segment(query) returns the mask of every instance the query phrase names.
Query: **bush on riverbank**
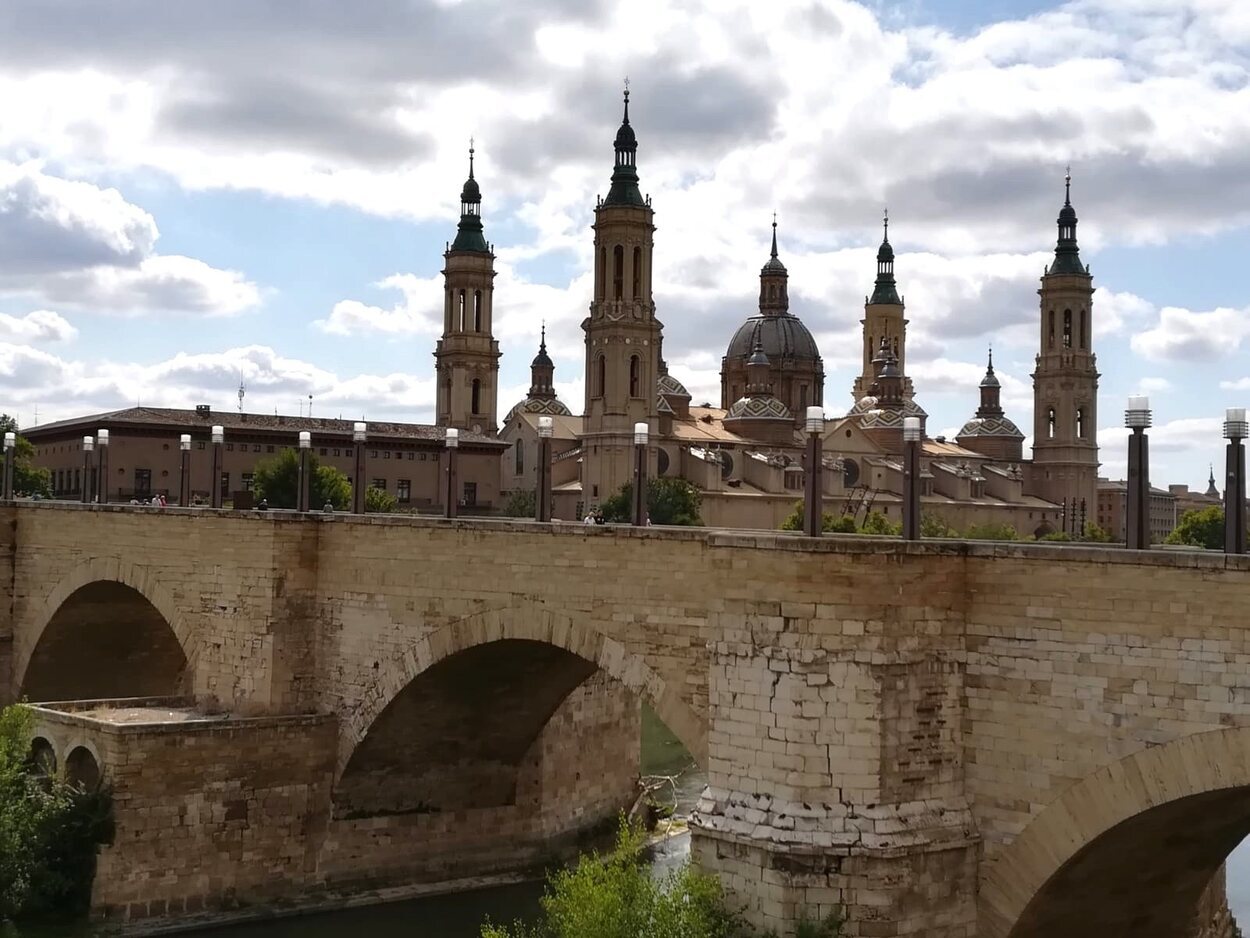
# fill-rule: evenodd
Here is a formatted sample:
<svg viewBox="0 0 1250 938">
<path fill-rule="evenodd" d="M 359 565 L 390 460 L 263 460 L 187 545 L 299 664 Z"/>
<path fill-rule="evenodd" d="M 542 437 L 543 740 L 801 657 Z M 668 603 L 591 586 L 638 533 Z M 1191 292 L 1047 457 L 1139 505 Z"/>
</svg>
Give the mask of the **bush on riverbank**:
<svg viewBox="0 0 1250 938">
<path fill-rule="evenodd" d="M 0 922 L 50 917 L 71 917 L 85 913 L 89 904 L 97 845 L 112 838 L 111 801 L 106 790 L 88 792 L 76 789 L 58 777 L 46 777 L 30 755 L 33 718 L 29 708 L 17 705 L 0 709 Z"/>
<path fill-rule="evenodd" d="M 536 926 L 516 922 L 510 927 L 484 924 L 480 938 L 636 938 L 641 935 L 669 938 L 753 938 L 757 936 L 729 906 L 721 884 L 715 877 L 699 872 L 688 862 L 657 880 L 643 861 L 644 834 L 622 822 L 614 849 L 606 855 L 583 856 L 575 867 L 551 874 L 542 902 L 542 915 Z M 805 938 L 836 938 L 840 931 L 837 921 L 832 918 L 822 923 L 805 923 L 800 933 Z"/>
</svg>

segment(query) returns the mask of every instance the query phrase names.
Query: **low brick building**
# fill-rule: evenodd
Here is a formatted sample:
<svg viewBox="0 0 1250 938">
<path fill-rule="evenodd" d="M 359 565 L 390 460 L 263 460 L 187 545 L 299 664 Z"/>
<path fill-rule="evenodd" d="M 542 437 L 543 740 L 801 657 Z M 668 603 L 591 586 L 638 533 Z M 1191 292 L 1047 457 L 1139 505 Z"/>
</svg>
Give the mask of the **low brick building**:
<svg viewBox="0 0 1250 938">
<path fill-rule="evenodd" d="M 251 493 L 256 463 L 297 445 L 299 431 L 311 432 L 312 452 L 320 462 L 341 470 L 354 484 L 355 456 L 351 420 L 215 411 L 203 405 L 194 409 L 136 407 L 37 426 L 22 431 L 35 448 L 34 465 L 49 469 L 56 498 L 81 498 L 85 467 L 82 437 L 95 437 L 100 429 L 109 430 L 107 499 L 115 502 L 164 494 L 171 503 L 179 499 L 180 435 L 189 434 L 192 439 L 190 475 L 191 500 L 210 501 L 211 431 L 216 424 L 225 428 L 220 484 L 227 502 L 240 493 Z M 368 423 L 365 462 L 366 483 L 396 496 L 401 508 L 437 510 L 444 505 L 445 429 L 431 425 L 383 422 Z M 483 434 L 461 429 L 457 473 L 457 498 L 462 510 L 489 511 L 499 506 L 501 453 L 507 445 Z M 98 467 L 99 452 L 93 454 L 92 467 Z"/>
</svg>

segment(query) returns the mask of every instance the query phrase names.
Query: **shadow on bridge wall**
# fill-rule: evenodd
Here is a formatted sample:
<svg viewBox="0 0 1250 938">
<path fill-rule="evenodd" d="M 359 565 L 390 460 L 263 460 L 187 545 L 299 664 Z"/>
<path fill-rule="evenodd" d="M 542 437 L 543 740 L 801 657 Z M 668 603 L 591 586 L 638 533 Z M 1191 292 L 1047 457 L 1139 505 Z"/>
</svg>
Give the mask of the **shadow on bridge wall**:
<svg viewBox="0 0 1250 938">
<path fill-rule="evenodd" d="M 1109 935 L 1161 936 L 1226 934 L 1227 916 L 1220 907 L 1202 910 L 1208 921 L 1195 922 L 1195 909 L 1231 851 L 1250 834 L 1250 727 L 1202 733 L 1147 749 L 1104 767 L 1067 790 L 1056 802 L 1044 809 L 1002 853 L 988 864 L 980 892 L 980 938 L 1104 938 Z M 1222 875 L 1215 886 L 1222 894 Z"/>
</svg>

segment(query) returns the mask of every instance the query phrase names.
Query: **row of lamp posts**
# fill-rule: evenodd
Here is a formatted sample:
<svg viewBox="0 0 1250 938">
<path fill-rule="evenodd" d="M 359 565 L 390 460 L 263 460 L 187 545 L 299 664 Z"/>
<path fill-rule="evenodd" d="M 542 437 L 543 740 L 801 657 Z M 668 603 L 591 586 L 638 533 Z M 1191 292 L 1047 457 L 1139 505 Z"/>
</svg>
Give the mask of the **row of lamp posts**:
<svg viewBox="0 0 1250 938">
<path fill-rule="evenodd" d="M 1148 438 L 1145 431 L 1152 425 L 1152 414 L 1147 396 L 1130 396 L 1125 413 L 1125 426 L 1131 431 L 1128 441 L 1128 473 L 1126 499 L 1126 546 L 1130 549 L 1145 550 L 1150 548 L 1150 495 Z M 1245 408 L 1228 408 L 1225 415 L 1223 434 L 1227 441 L 1224 504 L 1225 553 L 1230 554 L 1247 553 L 1246 516 L 1246 466 L 1244 440 L 1250 435 Z"/>
</svg>

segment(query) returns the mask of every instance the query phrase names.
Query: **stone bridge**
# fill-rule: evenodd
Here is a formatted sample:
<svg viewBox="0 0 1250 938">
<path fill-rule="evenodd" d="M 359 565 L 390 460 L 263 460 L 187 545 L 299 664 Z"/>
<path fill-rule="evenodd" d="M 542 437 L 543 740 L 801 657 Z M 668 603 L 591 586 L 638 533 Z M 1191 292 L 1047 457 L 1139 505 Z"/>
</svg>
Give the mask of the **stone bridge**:
<svg viewBox="0 0 1250 938">
<path fill-rule="evenodd" d="M 645 698 L 706 768 L 710 783 L 692 823 L 695 856 L 747 906 L 751 919 L 787 930 L 802 916 L 844 909 L 847 936 L 912 935 L 990 938 L 1231 935 L 1220 892 L 1222 861 L 1250 828 L 1250 557 L 1077 547 L 859 538 L 431 519 L 5 504 L 0 519 L 0 698 L 63 702 L 40 709 L 39 748 L 63 770 L 82 778 L 100 770 L 117 793 L 118 841 L 102 851 L 95 898 L 99 914 L 122 919 L 176 917 L 373 894 L 379 897 L 541 861 L 628 802 L 637 761 L 637 697 Z"/>
</svg>

